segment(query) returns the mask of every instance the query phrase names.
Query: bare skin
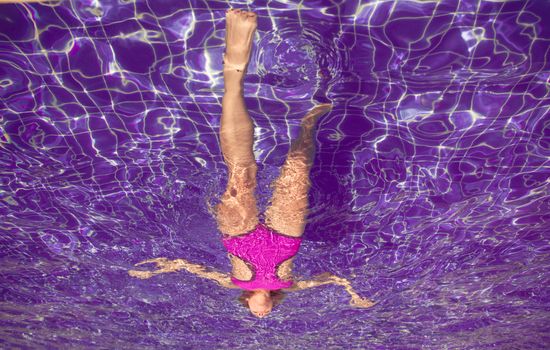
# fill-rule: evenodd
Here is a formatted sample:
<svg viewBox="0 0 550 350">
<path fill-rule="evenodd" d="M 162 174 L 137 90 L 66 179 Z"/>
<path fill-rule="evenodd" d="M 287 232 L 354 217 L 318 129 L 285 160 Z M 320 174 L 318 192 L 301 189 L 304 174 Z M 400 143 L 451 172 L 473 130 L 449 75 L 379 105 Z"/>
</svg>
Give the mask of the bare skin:
<svg viewBox="0 0 550 350">
<path fill-rule="evenodd" d="M 263 289 L 259 289 L 257 290 L 253 290 L 254 294 L 248 298 L 248 304 L 252 314 L 258 317 L 263 318 L 271 312 L 273 306 L 273 302 L 270 295 L 270 291 Z"/>
<path fill-rule="evenodd" d="M 254 191 L 256 186 L 257 167 L 253 153 L 253 123 L 245 106 L 243 92 L 244 77 L 248 64 L 254 35 L 257 25 L 257 15 L 252 12 L 230 9 L 226 16 L 226 52 L 224 56 L 224 80 L 225 92 L 222 102 L 222 115 L 220 135 L 222 152 L 229 171 L 229 180 L 220 204 L 216 208 L 216 218 L 221 232 L 228 235 L 234 235 L 249 231 L 259 223 Z M 266 210 L 266 224 L 277 231 L 299 238 L 303 233 L 308 209 L 307 196 L 310 187 L 309 174 L 315 149 L 313 134 L 317 119 L 333 107 L 329 104 L 322 104 L 315 107 L 302 119 L 300 136 L 293 141 L 288 155 L 280 175 L 272 185 L 274 189 L 270 207 Z M 134 266 L 152 263 L 156 264 L 157 269 L 152 271 L 129 270 L 129 276 L 146 279 L 158 274 L 178 271 L 183 269 L 202 277 L 216 281 L 220 286 L 228 288 L 240 288 L 232 284 L 229 275 L 214 271 L 208 271 L 204 266 L 191 263 L 183 259 L 168 260 L 164 257 L 142 261 Z M 350 305 L 367 308 L 376 304 L 356 294 L 349 281 L 329 273 L 317 275 L 311 281 L 296 281 L 293 286 L 285 291 L 295 291 L 327 284 L 342 285 L 351 296 Z M 273 305 L 268 289 L 257 289 L 248 300 L 249 307 L 252 313 L 258 317 L 264 317 L 271 312 Z M 0 0 L 0 4 L 7 3 L 41 2 L 46 3 L 53 2 L 48 0 Z M 238 264 L 232 260 L 234 266 L 233 275 L 241 273 L 234 267 Z M 288 260 L 286 268 L 290 272 L 292 260 Z"/>
<path fill-rule="evenodd" d="M 229 172 L 229 178 L 226 190 L 221 199 L 221 203 L 216 207 L 216 218 L 221 232 L 228 235 L 240 234 L 252 230 L 259 222 L 255 196 L 257 166 L 253 152 L 253 122 L 244 103 L 243 84 L 252 47 L 253 38 L 257 25 L 256 13 L 230 9 L 226 16 L 226 52 L 224 56 L 224 82 L 225 92 L 222 102 L 222 115 L 220 135 L 222 152 Z M 309 189 L 309 172 L 314 152 L 313 132 L 317 118 L 331 109 L 331 105 L 321 105 L 312 110 L 304 119 L 300 136 L 292 145 L 280 175 L 273 185 L 274 189 L 270 207 L 266 211 L 266 225 L 279 232 L 298 237 L 303 234 L 307 212 L 307 193 Z M 267 315 L 272 310 L 272 302 L 267 290 L 255 290 L 253 295 L 248 300 L 248 304 L 253 314 L 260 317 Z"/>
<path fill-rule="evenodd" d="M 231 289 L 240 289 L 233 284 L 229 274 L 219 272 L 208 268 L 202 265 L 189 262 L 184 259 L 176 259 L 172 260 L 165 258 L 153 258 L 138 263 L 134 266 L 139 266 L 147 264 L 154 264 L 156 269 L 150 270 L 128 270 L 130 276 L 141 279 L 148 279 L 156 275 L 184 270 L 206 279 L 211 280 L 223 287 Z M 362 297 L 355 292 L 351 284 L 348 280 L 327 272 L 315 276 L 310 280 L 298 280 L 289 288 L 282 290 L 286 292 L 292 292 L 325 285 L 332 284 L 342 286 L 351 297 L 349 304 L 355 307 L 368 308 L 376 304 L 370 300 Z M 259 289 L 253 293 L 258 304 L 268 304 L 267 298 L 271 300 L 266 290 Z M 266 316 L 271 310 L 272 305 L 258 305 L 254 304 L 252 307 L 256 316 Z"/>
<path fill-rule="evenodd" d="M 236 235 L 253 230 L 259 222 L 255 194 L 257 167 L 253 152 L 253 122 L 248 113 L 243 96 L 243 85 L 251 51 L 254 34 L 257 26 L 257 18 L 256 13 L 230 9 L 226 15 L 226 51 L 224 55 L 224 85 L 225 91 L 222 101 L 222 115 L 220 133 L 221 148 L 228 171 L 228 184 L 215 211 L 219 230 L 226 235 Z M 279 177 L 272 183 L 273 193 L 269 206 L 265 213 L 265 224 L 275 230 L 297 238 L 303 235 L 308 209 L 307 195 L 310 187 L 309 174 L 315 150 L 314 132 L 317 119 L 331 110 L 331 104 L 316 105 L 302 120 L 300 134 L 292 143 Z M 129 270 L 130 275 L 139 278 L 149 278 L 157 274 L 177 271 L 183 269 L 202 277 L 214 280 L 220 285 L 227 288 L 239 288 L 232 283 L 229 275 L 209 270 L 200 265 L 190 263 L 182 259 L 169 260 L 164 258 L 145 260 L 137 264 L 156 263 L 157 271 L 143 271 Z M 350 304 L 357 307 L 372 307 L 374 303 L 357 295 L 348 280 L 325 272 L 308 281 L 295 281 L 292 286 L 284 291 L 295 291 L 327 284 L 342 285 L 351 296 Z M 273 305 L 268 289 L 257 289 L 248 299 L 248 304 L 251 311 L 256 317 L 263 317 L 271 312 Z M 247 280 L 236 276 L 247 272 L 244 264 L 230 256 L 233 267 L 232 275 L 242 280 Z M 281 270 L 291 273 L 292 259 L 281 266 Z"/>
</svg>

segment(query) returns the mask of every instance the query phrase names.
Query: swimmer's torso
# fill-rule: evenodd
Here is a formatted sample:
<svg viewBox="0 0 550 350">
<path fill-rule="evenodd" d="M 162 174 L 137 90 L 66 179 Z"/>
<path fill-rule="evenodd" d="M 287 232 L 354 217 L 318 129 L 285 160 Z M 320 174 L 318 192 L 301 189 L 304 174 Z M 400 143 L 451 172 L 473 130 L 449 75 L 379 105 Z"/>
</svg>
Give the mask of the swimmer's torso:
<svg viewBox="0 0 550 350">
<path fill-rule="evenodd" d="M 245 261 L 229 253 L 228 256 L 232 265 L 232 269 L 231 276 L 235 278 L 243 281 L 247 281 L 251 280 L 253 276 L 253 272 L 251 268 L 247 265 Z M 276 276 L 283 281 L 292 280 L 292 265 L 294 258 L 290 258 L 290 259 L 283 262 L 276 271 Z"/>
<path fill-rule="evenodd" d="M 288 288 L 292 286 L 291 274 L 292 266 L 292 261 L 298 250 L 301 243 L 301 238 L 287 236 L 277 232 L 269 228 L 263 224 L 259 223 L 254 230 L 243 235 L 231 236 L 224 236 L 223 243 L 227 250 L 233 266 L 232 281 L 235 285 L 247 290 L 261 289 L 274 290 Z"/>
</svg>

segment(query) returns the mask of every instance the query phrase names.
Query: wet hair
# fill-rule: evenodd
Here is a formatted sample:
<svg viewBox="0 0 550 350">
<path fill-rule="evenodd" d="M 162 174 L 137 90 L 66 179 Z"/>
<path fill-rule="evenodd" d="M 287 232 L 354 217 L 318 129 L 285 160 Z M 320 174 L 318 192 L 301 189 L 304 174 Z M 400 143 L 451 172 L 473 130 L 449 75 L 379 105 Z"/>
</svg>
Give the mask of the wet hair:
<svg viewBox="0 0 550 350">
<path fill-rule="evenodd" d="M 273 308 L 274 308 L 279 305 L 286 296 L 286 293 L 281 290 L 272 290 L 268 292 L 270 292 L 270 296 L 273 304 Z M 244 290 L 239 297 L 238 300 L 245 308 L 249 309 L 249 307 L 247 299 L 248 298 L 252 296 L 254 292 L 249 290 Z"/>
</svg>

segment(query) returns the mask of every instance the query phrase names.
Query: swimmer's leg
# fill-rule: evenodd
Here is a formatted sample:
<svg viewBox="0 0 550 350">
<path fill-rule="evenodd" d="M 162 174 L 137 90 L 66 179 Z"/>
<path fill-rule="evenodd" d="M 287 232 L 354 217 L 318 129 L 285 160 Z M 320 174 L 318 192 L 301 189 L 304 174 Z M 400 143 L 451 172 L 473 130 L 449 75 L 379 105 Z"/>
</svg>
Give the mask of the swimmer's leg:
<svg viewBox="0 0 550 350">
<path fill-rule="evenodd" d="M 311 184 L 309 178 L 309 173 L 313 160 L 315 149 L 315 144 L 314 135 L 316 122 L 319 117 L 332 109 L 331 104 L 323 104 L 315 107 L 303 118 L 301 125 L 301 130 L 298 138 L 292 142 L 287 158 L 279 176 L 271 185 L 274 189 L 271 204 L 266 211 L 266 224 L 273 229 L 284 234 L 298 237 L 302 235 L 305 227 L 308 210 L 308 199 L 307 195 Z"/>
<path fill-rule="evenodd" d="M 221 232 L 229 235 L 240 234 L 251 230 L 258 224 L 258 212 L 254 193 L 256 185 L 256 179 L 257 167 L 253 152 L 253 124 L 246 107 L 243 94 L 243 84 L 251 49 L 253 36 L 257 25 L 256 14 L 238 10 L 228 10 L 226 17 L 226 52 L 224 56 L 224 95 L 222 101 L 222 115 L 220 133 L 221 148 L 228 171 L 229 177 L 226 190 L 216 208 L 216 219 Z"/>
</svg>

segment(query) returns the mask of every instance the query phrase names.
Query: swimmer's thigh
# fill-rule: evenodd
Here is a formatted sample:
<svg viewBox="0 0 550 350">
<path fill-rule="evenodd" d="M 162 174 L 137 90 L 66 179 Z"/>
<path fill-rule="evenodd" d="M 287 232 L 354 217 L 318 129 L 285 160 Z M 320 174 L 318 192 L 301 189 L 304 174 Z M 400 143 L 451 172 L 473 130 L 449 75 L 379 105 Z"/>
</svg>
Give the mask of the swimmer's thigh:
<svg viewBox="0 0 550 350">
<path fill-rule="evenodd" d="M 229 171 L 229 177 L 226 189 L 219 204 L 215 208 L 216 219 L 220 232 L 227 235 L 238 235 L 252 230 L 258 223 L 258 211 L 254 194 L 256 183 L 256 178 L 257 166 L 255 165 L 245 168 L 240 168 L 232 167 Z"/>
<path fill-rule="evenodd" d="M 306 219 L 308 212 L 308 193 L 311 183 L 309 179 L 309 167 L 304 163 L 300 162 L 291 162 L 287 161 L 281 172 L 280 176 L 272 183 L 273 190 L 273 194 L 270 205 L 266 211 L 265 215 L 266 223 L 269 227 L 283 234 L 299 237 L 303 234 L 306 223 Z"/>
</svg>

